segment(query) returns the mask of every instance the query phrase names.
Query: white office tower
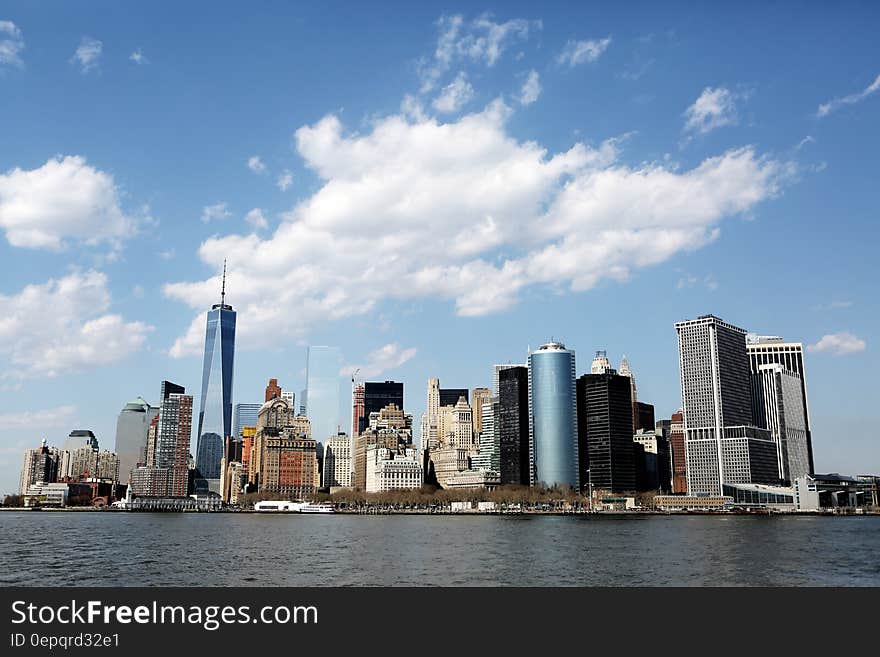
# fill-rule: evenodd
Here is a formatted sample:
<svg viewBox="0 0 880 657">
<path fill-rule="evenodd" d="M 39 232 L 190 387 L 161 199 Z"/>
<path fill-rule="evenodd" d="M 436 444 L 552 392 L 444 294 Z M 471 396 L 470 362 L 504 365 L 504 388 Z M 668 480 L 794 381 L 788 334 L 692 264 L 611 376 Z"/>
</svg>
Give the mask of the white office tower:
<svg viewBox="0 0 880 657">
<path fill-rule="evenodd" d="M 323 465 L 323 487 L 350 487 L 352 482 L 352 473 L 353 469 L 351 447 L 351 442 L 346 433 L 340 433 L 326 441 L 324 446 Z"/>
<path fill-rule="evenodd" d="M 781 478 L 791 483 L 799 478 L 811 474 L 802 392 L 801 379 L 797 373 L 785 369 L 778 363 L 759 365 L 757 374 L 753 374 L 754 404 L 757 424 L 769 430 L 777 446 L 777 456 Z"/>
<path fill-rule="evenodd" d="M 607 356 L 607 352 L 603 350 L 598 350 L 596 353 L 591 365 L 591 374 L 602 374 L 612 369 L 611 366 L 610 361 Z"/>
<path fill-rule="evenodd" d="M 798 376 L 800 380 L 801 394 L 810 474 L 814 473 L 815 467 L 813 456 L 812 438 L 807 391 L 803 344 L 799 342 L 787 342 L 783 338 L 775 336 L 762 336 L 754 334 L 747 334 L 747 350 L 751 371 L 753 375 L 757 374 L 761 365 L 776 363 L 780 364 L 784 370 L 792 372 Z"/>
<path fill-rule="evenodd" d="M 422 448 L 434 449 L 438 447 L 439 440 L 438 433 L 438 428 L 440 421 L 440 388 L 439 379 L 435 378 L 430 378 L 427 383 L 427 391 L 426 420 L 422 426 L 421 444 Z M 423 432 L 427 429 L 427 433 Z"/>
<path fill-rule="evenodd" d="M 746 351 L 745 331 L 712 315 L 705 315 L 694 319 L 675 323 L 679 345 L 680 371 L 685 430 L 685 443 L 688 490 L 690 494 L 722 495 L 726 484 L 753 483 L 777 484 L 780 480 L 776 443 L 772 440 L 768 431 L 754 426 L 752 413 L 750 376 Z"/>
</svg>

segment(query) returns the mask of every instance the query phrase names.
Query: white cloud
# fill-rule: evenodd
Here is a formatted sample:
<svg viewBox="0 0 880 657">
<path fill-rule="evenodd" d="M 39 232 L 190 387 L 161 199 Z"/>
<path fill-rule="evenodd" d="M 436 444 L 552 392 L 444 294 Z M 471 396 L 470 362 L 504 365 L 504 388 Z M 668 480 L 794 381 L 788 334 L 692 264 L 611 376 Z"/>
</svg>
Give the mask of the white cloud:
<svg viewBox="0 0 880 657">
<path fill-rule="evenodd" d="M 111 303 L 106 274 L 95 271 L 74 272 L 60 279 L 51 279 L 46 283 L 29 285 L 13 296 L 0 296 L 0 355 L 6 358 L 3 378 L 20 378 L 51 377 L 121 360 L 141 347 L 152 327 L 140 322 L 126 322 L 120 315 L 107 313 Z"/>
<path fill-rule="evenodd" d="M 265 217 L 262 210 L 259 208 L 254 208 L 247 213 L 245 217 L 245 221 L 256 228 L 260 229 L 264 229 L 268 227 L 268 222 Z"/>
<path fill-rule="evenodd" d="M 256 173 L 263 173 L 267 171 L 267 167 L 266 166 L 258 155 L 254 155 L 247 159 L 247 167 L 252 171 Z"/>
<path fill-rule="evenodd" d="M 78 64 L 82 73 L 85 73 L 98 67 L 99 61 L 102 53 L 103 45 L 101 41 L 84 35 L 70 62 Z"/>
<path fill-rule="evenodd" d="M 864 100 L 871 95 L 880 90 L 880 75 L 878 75 L 873 82 L 860 92 L 839 98 L 836 98 L 826 103 L 819 105 L 817 112 L 817 117 L 823 117 L 845 105 L 855 104 Z"/>
<path fill-rule="evenodd" d="M 362 378 L 369 378 L 376 377 L 388 370 L 399 367 L 414 357 L 418 351 L 415 347 L 403 348 L 397 343 L 389 343 L 369 353 L 364 364 L 346 364 L 340 369 L 339 376 L 351 376 L 355 370 L 359 370 L 358 376 Z"/>
<path fill-rule="evenodd" d="M 866 342 L 862 339 L 846 331 L 824 335 L 819 341 L 814 344 L 808 346 L 808 350 L 816 352 L 827 352 L 833 355 L 838 356 L 861 352 L 866 349 Z"/>
<path fill-rule="evenodd" d="M 706 134 L 717 128 L 735 124 L 737 119 L 735 95 L 726 88 L 716 88 L 706 87 L 694 103 L 684 113 L 686 121 L 684 128 L 686 132 Z"/>
<path fill-rule="evenodd" d="M 21 31 L 12 21 L 0 20 L 0 66 L 5 65 L 10 65 L 20 67 L 24 65 L 20 55 L 25 46 L 23 35 Z"/>
<path fill-rule="evenodd" d="M 569 40 L 566 44 L 563 50 L 557 57 L 557 62 L 572 67 L 585 62 L 591 63 L 597 61 L 601 55 L 605 52 L 611 43 L 611 36 L 600 39 L 590 40 Z"/>
<path fill-rule="evenodd" d="M 521 89 L 520 93 L 519 100 L 522 105 L 527 105 L 531 104 L 537 100 L 542 90 L 539 75 L 536 70 L 531 70 L 529 73 L 527 78 Z"/>
<path fill-rule="evenodd" d="M 104 242 L 118 243 L 136 230 L 138 222 L 124 213 L 120 206 L 120 194 L 111 174 L 90 167 L 82 156 L 59 156 L 48 161 L 42 166 L 34 170 L 12 169 L 0 175 L 0 229 L 4 230 L 9 243 L 16 247 L 40 248 L 58 251 L 66 247 L 70 241 L 92 245 Z"/>
<path fill-rule="evenodd" d="M 149 60 L 143 54 L 140 48 L 129 55 L 129 60 L 134 62 L 136 64 L 141 65 L 148 64 Z"/>
<path fill-rule="evenodd" d="M 338 117 L 331 115 L 296 131 L 296 149 L 323 184 L 286 214 L 271 235 L 239 234 L 209 237 L 199 248 L 199 258 L 217 272 L 210 280 L 166 284 L 164 294 L 188 304 L 197 314 L 188 332 L 177 339 L 171 353 L 180 356 L 201 351 L 204 334 L 203 307 L 215 297 L 224 256 L 229 259 L 230 301 L 240 309 L 237 339 L 243 347 L 305 337 L 314 325 L 377 311 L 382 303 L 428 298 L 434 303 L 453 300 L 459 316 L 483 315 L 513 306 L 522 290 L 535 285 L 583 292 L 605 278 L 623 280 L 632 272 L 700 247 L 717 237 L 719 223 L 726 217 L 753 210 L 758 203 L 775 195 L 787 172 L 785 164 L 757 155 L 751 147 L 728 150 L 686 171 L 659 162 L 630 167 L 619 162 L 620 139 L 611 139 L 594 148 L 578 143 L 563 152 L 551 153 L 534 141 L 520 142 L 508 134 L 505 123 L 512 110 L 500 101 L 450 122 L 395 114 L 376 121 L 367 133 L 346 134 Z"/>
<path fill-rule="evenodd" d="M 292 186 L 293 182 L 293 173 L 286 169 L 278 176 L 276 183 L 277 187 L 282 191 L 286 191 Z"/>
<path fill-rule="evenodd" d="M 226 202 L 219 202 L 205 207 L 204 206 L 201 216 L 201 221 L 204 223 L 208 223 L 212 221 L 221 220 L 230 217 L 231 213 Z"/>
<path fill-rule="evenodd" d="M 24 411 L 16 413 L 8 413 L 0 414 L 0 430 L 27 430 L 62 427 L 66 427 L 76 414 L 76 405 L 63 405 L 54 408 L 31 411 Z"/>
<path fill-rule="evenodd" d="M 799 142 L 795 148 L 795 150 L 799 150 L 809 144 L 817 142 L 815 138 L 809 135 L 807 135 Z"/>
<path fill-rule="evenodd" d="M 474 97 L 474 90 L 471 84 L 467 80 L 467 76 L 464 72 L 460 72 L 452 82 L 443 88 L 438 96 L 433 102 L 433 106 L 437 111 L 445 113 L 453 113 L 458 111 Z"/>
<path fill-rule="evenodd" d="M 170 248 L 170 249 L 159 252 L 158 255 L 160 258 L 167 261 L 172 259 L 175 257 L 176 253 L 174 248 Z"/>
<path fill-rule="evenodd" d="M 433 57 L 429 60 L 420 62 L 419 73 L 422 81 L 421 92 L 426 93 L 432 90 L 446 71 L 456 62 L 482 63 L 490 67 L 494 66 L 511 43 L 528 38 L 530 31 L 542 29 L 541 22 L 522 19 L 512 19 L 501 23 L 495 22 L 489 14 L 484 14 L 472 21 L 466 21 L 462 15 L 444 16 L 437 20 L 438 38 Z"/>
</svg>

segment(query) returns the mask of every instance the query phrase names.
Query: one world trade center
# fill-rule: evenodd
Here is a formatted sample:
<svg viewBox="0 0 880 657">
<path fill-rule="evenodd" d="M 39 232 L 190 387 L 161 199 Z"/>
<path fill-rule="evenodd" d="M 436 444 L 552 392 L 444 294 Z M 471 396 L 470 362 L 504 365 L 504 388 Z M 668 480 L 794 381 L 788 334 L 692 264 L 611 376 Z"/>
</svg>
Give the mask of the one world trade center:
<svg viewBox="0 0 880 657">
<path fill-rule="evenodd" d="M 220 303 L 213 305 L 207 317 L 202 383 L 198 422 L 196 465 L 202 478 L 206 479 L 211 490 L 219 491 L 220 469 L 225 437 L 231 435 L 232 411 L 232 396 L 236 314 L 231 305 L 225 304 L 225 289 L 226 267 L 224 262 L 223 278 Z"/>
</svg>

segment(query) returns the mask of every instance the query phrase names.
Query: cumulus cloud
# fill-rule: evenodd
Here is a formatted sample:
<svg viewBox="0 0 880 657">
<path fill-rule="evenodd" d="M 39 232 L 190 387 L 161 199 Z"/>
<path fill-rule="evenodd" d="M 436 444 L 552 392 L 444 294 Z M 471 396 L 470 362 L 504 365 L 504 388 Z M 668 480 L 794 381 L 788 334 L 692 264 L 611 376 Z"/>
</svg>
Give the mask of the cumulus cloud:
<svg viewBox="0 0 880 657">
<path fill-rule="evenodd" d="M 248 158 L 247 163 L 247 167 L 252 171 L 256 173 L 263 173 L 267 171 L 267 167 L 262 161 L 259 155 L 255 155 Z"/>
<path fill-rule="evenodd" d="M 90 37 L 84 36 L 70 61 L 79 66 L 82 73 L 86 73 L 98 67 L 100 58 L 102 53 L 103 45 L 101 41 Z"/>
<path fill-rule="evenodd" d="M 28 285 L 16 294 L 9 296 L 0 295 L 0 355 L 6 360 L 3 378 L 55 377 L 61 374 L 119 361 L 141 348 L 152 327 L 142 322 L 126 322 L 120 315 L 107 313 L 111 304 L 106 275 L 98 271 L 72 272 L 61 279 L 51 279 L 46 283 Z"/>
<path fill-rule="evenodd" d="M 201 221 L 204 223 L 209 223 L 212 221 L 221 220 L 230 217 L 231 213 L 226 202 L 219 202 L 205 207 L 204 206 L 201 216 Z"/>
<path fill-rule="evenodd" d="M 66 427 L 76 414 L 76 405 L 63 405 L 56 408 L 0 414 L 0 430 L 26 430 L 61 427 Z"/>
<path fill-rule="evenodd" d="M 49 160 L 41 167 L 31 170 L 15 168 L 0 175 L 0 229 L 4 230 L 8 242 L 13 246 L 60 251 L 73 242 L 94 245 L 103 242 L 117 244 L 137 228 L 138 221 L 124 213 L 120 206 L 120 193 L 111 175 L 87 164 L 85 158 L 78 156 L 59 156 Z"/>
<path fill-rule="evenodd" d="M 591 63 L 597 61 L 607 49 L 611 43 L 611 36 L 600 39 L 590 40 L 569 40 L 566 44 L 563 50 L 557 57 L 557 63 L 573 67 L 584 62 Z"/>
<path fill-rule="evenodd" d="M 850 105 L 855 104 L 864 100 L 873 94 L 880 90 L 880 75 L 878 75 L 873 82 L 860 92 L 834 99 L 826 103 L 819 105 L 817 112 L 817 116 L 821 118 L 835 111 L 845 105 Z"/>
<path fill-rule="evenodd" d="M 256 228 L 260 229 L 264 229 L 268 227 L 268 223 L 261 208 L 254 208 L 247 213 L 245 217 L 245 221 Z"/>
<path fill-rule="evenodd" d="M 129 60 L 134 62 L 136 64 L 141 65 L 149 63 L 149 61 L 143 53 L 140 48 L 129 55 Z"/>
<path fill-rule="evenodd" d="M 445 113 L 453 113 L 458 111 L 474 97 L 474 89 L 467 79 L 467 75 L 461 71 L 452 82 L 443 88 L 438 96 L 433 102 L 433 106 L 437 111 Z"/>
<path fill-rule="evenodd" d="M 610 139 L 595 147 L 580 143 L 555 154 L 533 141 L 520 142 L 508 133 L 505 122 L 512 110 L 500 101 L 450 122 L 396 114 L 377 120 L 366 133 L 347 133 L 338 117 L 331 115 L 295 131 L 296 149 L 323 183 L 287 213 L 271 235 L 237 234 L 210 237 L 200 245 L 198 256 L 217 273 L 207 280 L 173 282 L 164 287 L 165 294 L 192 307 L 197 314 L 187 332 L 176 340 L 171 352 L 176 357 L 200 352 L 204 329 L 203 309 L 215 296 L 224 257 L 229 259 L 230 301 L 240 309 L 237 338 L 242 345 L 257 345 L 304 337 L 313 325 L 369 313 L 382 304 L 429 298 L 434 302 L 452 301 L 459 316 L 478 316 L 510 308 L 524 288 L 536 285 L 583 292 L 607 277 L 622 281 L 635 270 L 660 263 L 684 251 L 696 249 L 717 238 L 722 219 L 748 211 L 777 193 L 786 176 L 786 165 L 746 147 L 729 150 L 684 171 L 656 162 L 632 167 L 619 162 L 620 140 Z"/>
<path fill-rule="evenodd" d="M 23 35 L 21 31 L 12 21 L 0 20 L 0 66 L 4 65 L 8 65 L 20 67 L 24 65 L 20 55 L 25 46 Z"/>
<path fill-rule="evenodd" d="M 413 358 L 417 352 L 416 347 L 402 348 L 398 343 L 389 343 L 369 353 L 364 364 L 346 364 L 340 369 L 339 376 L 351 376 L 357 369 L 360 377 L 365 378 L 376 377 L 388 370 L 397 368 Z"/>
<path fill-rule="evenodd" d="M 861 352 L 866 349 L 866 342 L 860 338 L 847 331 L 844 331 L 836 333 L 824 335 L 819 341 L 814 344 L 808 346 L 808 350 L 816 352 L 826 352 L 836 356 L 846 355 Z"/>
<path fill-rule="evenodd" d="M 291 187 L 293 183 L 293 173 L 286 169 L 278 176 L 276 183 L 278 190 L 285 191 Z"/>
<path fill-rule="evenodd" d="M 717 128 L 735 124 L 737 120 L 736 105 L 735 101 L 736 97 L 730 90 L 721 87 L 717 88 L 706 87 L 694 103 L 688 107 L 684 114 L 686 120 L 684 130 L 691 133 L 706 134 Z"/>
<path fill-rule="evenodd" d="M 531 70 L 520 91 L 519 100 L 522 105 L 528 105 L 534 103 L 538 98 L 542 89 L 540 82 L 539 74 L 535 70 Z"/>
<path fill-rule="evenodd" d="M 484 14 L 471 21 L 467 21 L 462 15 L 444 16 L 437 21 L 438 37 L 435 50 L 432 58 L 420 62 L 419 73 L 422 81 L 421 92 L 426 93 L 434 89 L 441 77 L 457 62 L 482 63 L 490 67 L 494 66 L 509 45 L 518 41 L 527 39 L 531 31 L 540 30 L 542 26 L 540 21 L 533 21 L 522 19 L 513 19 L 503 22 L 495 22 L 490 14 Z"/>
</svg>

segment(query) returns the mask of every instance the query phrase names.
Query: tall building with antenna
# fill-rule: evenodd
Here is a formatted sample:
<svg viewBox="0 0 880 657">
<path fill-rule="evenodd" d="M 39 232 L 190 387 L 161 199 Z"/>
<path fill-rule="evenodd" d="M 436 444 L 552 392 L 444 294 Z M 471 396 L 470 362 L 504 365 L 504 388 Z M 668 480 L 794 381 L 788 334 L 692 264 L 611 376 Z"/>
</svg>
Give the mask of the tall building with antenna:
<svg viewBox="0 0 880 657">
<path fill-rule="evenodd" d="M 203 478 L 207 480 L 210 489 L 219 492 L 220 464 L 223 455 L 224 437 L 232 435 L 232 400 L 236 313 L 225 301 L 226 263 L 224 259 L 220 304 L 213 305 L 207 316 L 202 381 L 198 421 L 196 465 Z"/>
</svg>

